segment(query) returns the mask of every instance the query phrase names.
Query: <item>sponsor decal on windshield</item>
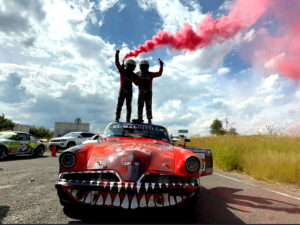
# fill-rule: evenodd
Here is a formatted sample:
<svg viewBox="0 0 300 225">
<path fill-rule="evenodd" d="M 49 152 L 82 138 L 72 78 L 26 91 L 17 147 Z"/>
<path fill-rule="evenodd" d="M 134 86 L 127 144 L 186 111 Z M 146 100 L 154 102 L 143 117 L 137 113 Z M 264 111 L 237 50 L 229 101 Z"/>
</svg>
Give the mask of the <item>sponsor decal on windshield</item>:
<svg viewBox="0 0 300 225">
<path fill-rule="evenodd" d="M 144 125 L 140 124 L 142 125 L 137 124 L 131 125 L 133 124 L 116 124 L 111 127 L 114 129 L 122 128 L 125 129 L 132 129 L 143 130 L 160 131 L 166 133 L 165 129 L 164 129 L 160 127 L 148 125 Z"/>
</svg>

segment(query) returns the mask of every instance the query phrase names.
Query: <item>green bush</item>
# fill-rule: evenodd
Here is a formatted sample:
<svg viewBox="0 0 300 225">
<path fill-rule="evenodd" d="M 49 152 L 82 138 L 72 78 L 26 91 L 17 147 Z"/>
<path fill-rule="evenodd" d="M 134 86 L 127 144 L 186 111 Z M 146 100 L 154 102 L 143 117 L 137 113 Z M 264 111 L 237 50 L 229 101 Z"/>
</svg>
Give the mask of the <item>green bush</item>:
<svg viewBox="0 0 300 225">
<path fill-rule="evenodd" d="M 29 133 L 33 135 L 38 138 L 42 138 L 51 139 L 53 136 L 54 135 L 53 131 L 50 130 L 44 127 L 36 127 L 34 126 L 30 128 Z"/>
<path fill-rule="evenodd" d="M 219 169 L 227 171 L 234 171 L 243 172 L 259 180 L 283 183 L 300 184 L 300 137 L 268 136 L 264 136 L 260 135 L 258 136 L 221 136 L 199 137 L 192 137 L 189 145 L 193 146 L 210 148 L 212 150 L 214 159 L 214 166 Z"/>
<path fill-rule="evenodd" d="M 12 130 L 15 125 L 13 121 L 4 117 L 6 116 L 3 114 L 0 117 L 0 131 L 7 130 Z"/>
</svg>

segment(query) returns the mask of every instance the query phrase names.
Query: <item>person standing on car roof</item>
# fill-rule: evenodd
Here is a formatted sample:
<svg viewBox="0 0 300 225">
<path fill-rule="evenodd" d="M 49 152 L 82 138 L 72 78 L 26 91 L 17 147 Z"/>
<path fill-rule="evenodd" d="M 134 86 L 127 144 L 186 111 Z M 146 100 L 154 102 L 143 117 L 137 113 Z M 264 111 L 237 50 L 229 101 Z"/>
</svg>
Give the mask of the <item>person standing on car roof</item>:
<svg viewBox="0 0 300 225">
<path fill-rule="evenodd" d="M 132 111 L 131 107 L 132 99 L 132 83 L 133 79 L 137 76 L 134 72 L 134 71 L 136 67 L 136 63 L 134 60 L 130 59 L 126 61 L 125 66 L 124 65 L 124 60 L 122 66 L 119 61 L 119 56 L 120 50 L 117 50 L 115 56 L 115 61 L 116 67 L 117 67 L 120 74 L 120 88 L 117 107 L 116 112 L 116 122 L 119 122 L 123 104 L 126 98 L 126 103 L 127 113 L 126 120 L 129 124 L 131 117 L 131 111 Z"/>
<path fill-rule="evenodd" d="M 152 116 L 152 88 L 153 78 L 159 77 L 162 75 L 163 69 L 163 65 L 164 63 L 159 58 L 160 68 L 159 72 L 150 72 L 149 69 L 149 62 L 146 60 L 142 60 L 140 64 L 140 72 L 137 73 L 137 81 L 135 81 L 135 84 L 137 84 L 139 88 L 138 103 L 138 120 L 142 120 L 143 118 L 143 108 L 145 103 L 146 107 L 146 108 L 148 123 L 151 124 Z"/>
</svg>

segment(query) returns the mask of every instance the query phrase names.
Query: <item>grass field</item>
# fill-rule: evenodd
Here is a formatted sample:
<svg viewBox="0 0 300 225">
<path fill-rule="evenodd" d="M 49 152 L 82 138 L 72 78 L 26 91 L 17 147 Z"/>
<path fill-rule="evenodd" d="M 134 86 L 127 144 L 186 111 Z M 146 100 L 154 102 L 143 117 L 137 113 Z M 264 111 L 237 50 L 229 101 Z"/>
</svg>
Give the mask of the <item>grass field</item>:
<svg viewBox="0 0 300 225">
<path fill-rule="evenodd" d="M 243 172 L 253 177 L 258 180 L 266 181 L 276 183 L 300 184 L 300 137 L 262 136 L 215 136 L 210 137 L 192 137 L 191 142 L 187 145 L 192 146 L 207 147 L 212 150 L 214 159 L 214 167 L 222 170 Z"/>
</svg>

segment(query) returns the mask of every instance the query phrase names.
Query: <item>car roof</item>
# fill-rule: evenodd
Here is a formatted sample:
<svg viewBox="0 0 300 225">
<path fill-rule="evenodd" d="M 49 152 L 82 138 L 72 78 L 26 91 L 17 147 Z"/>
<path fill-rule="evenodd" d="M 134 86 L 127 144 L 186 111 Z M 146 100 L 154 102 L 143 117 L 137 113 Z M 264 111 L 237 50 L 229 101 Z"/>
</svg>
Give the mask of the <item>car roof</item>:
<svg viewBox="0 0 300 225">
<path fill-rule="evenodd" d="M 20 133 L 23 134 L 25 134 L 32 135 L 29 133 L 17 131 L 0 131 L 1 134 L 12 134 L 16 135 Z"/>
<path fill-rule="evenodd" d="M 66 134 L 75 133 L 80 134 L 85 133 L 94 134 L 96 133 L 91 132 L 77 131 L 73 132 L 70 132 Z"/>
</svg>

